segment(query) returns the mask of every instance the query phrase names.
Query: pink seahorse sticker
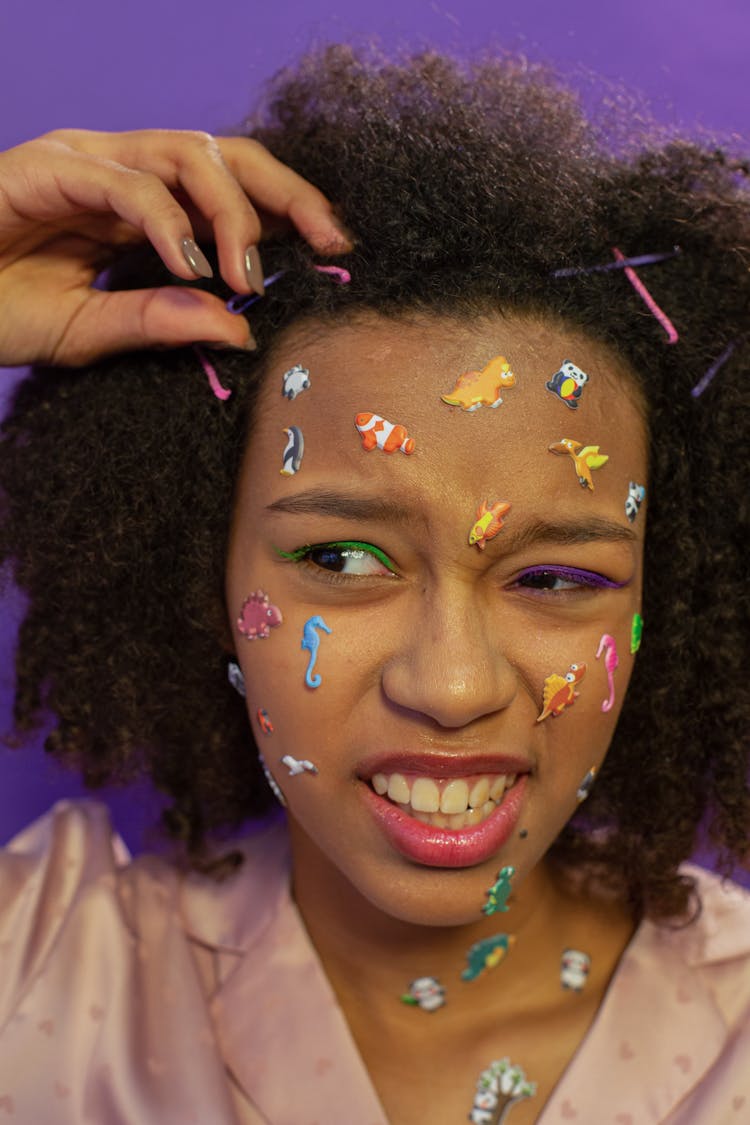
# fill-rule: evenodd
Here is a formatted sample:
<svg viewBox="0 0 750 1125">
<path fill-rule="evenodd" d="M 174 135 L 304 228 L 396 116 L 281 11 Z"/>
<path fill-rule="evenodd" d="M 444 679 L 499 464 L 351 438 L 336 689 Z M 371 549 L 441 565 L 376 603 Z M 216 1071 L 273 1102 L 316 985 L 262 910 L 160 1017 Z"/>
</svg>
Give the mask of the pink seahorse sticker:
<svg viewBox="0 0 750 1125">
<path fill-rule="evenodd" d="M 614 673 L 618 666 L 618 658 L 615 639 L 610 634 L 603 634 L 600 640 L 596 656 L 598 660 L 604 651 L 604 661 L 609 687 L 609 697 L 602 704 L 601 708 L 602 712 L 608 712 L 614 704 L 615 698 Z"/>
</svg>

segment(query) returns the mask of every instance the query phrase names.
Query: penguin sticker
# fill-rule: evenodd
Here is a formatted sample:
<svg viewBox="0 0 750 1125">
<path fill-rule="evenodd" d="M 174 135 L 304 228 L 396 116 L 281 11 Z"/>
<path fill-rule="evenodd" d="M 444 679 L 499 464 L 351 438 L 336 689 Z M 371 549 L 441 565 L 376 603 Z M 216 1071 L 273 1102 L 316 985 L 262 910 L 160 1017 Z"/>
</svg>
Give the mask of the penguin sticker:
<svg viewBox="0 0 750 1125">
<path fill-rule="evenodd" d="M 283 463 L 280 473 L 284 475 L 294 475 L 299 471 L 304 451 L 304 441 L 301 429 L 296 426 L 290 426 L 283 431 L 287 438 L 287 442 L 283 454 Z"/>
</svg>

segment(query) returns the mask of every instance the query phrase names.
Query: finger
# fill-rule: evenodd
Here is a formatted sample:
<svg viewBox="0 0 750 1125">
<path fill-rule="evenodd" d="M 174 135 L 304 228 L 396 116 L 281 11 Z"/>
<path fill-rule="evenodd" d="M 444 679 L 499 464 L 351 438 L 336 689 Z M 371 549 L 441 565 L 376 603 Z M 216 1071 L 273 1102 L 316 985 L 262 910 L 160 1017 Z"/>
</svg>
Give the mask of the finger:
<svg viewBox="0 0 750 1125">
<path fill-rule="evenodd" d="M 51 363 L 67 366 L 79 366 L 107 354 L 156 346 L 176 347 L 191 344 L 197 341 L 221 344 L 252 350 L 255 346 L 245 319 L 228 313 L 223 302 L 213 295 L 194 289 L 173 286 L 159 289 L 96 293 L 82 306 L 62 337 L 51 359 Z"/>
<path fill-rule="evenodd" d="M 93 154 L 80 152 L 56 140 L 42 138 L 4 154 L 11 160 L 4 161 L 3 191 L 7 207 L 2 224 L 10 231 L 14 225 L 21 229 L 32 219 L 45 224 L 63 224 L 71 216 L 79 230 L 82 226 L 80 212 L 112 212 L 150 241 L 170 271 L 186 280 L 194 280 L 197 271 L 191 267 L 182 249 L 185 239 L 192 240 L 193 232 L 189 217 L 163 182 L 152 172 L 137 171 L 111 160 Z"/>
<path fill-rule="evenodd" d="M 324 194 L 297 173 L 277 159 L 260 143 L 250 138 L 221 138 L 217 142 L 226 163 L 244 189 L 250 192 L 255 206 L 273 216 L 288 219 L 305 239 L 319 252 L 325 254 L 338 254 L 352 251 L 354 244 L 353 237 L 338 218 L 331 203 Z"/>
</svg>

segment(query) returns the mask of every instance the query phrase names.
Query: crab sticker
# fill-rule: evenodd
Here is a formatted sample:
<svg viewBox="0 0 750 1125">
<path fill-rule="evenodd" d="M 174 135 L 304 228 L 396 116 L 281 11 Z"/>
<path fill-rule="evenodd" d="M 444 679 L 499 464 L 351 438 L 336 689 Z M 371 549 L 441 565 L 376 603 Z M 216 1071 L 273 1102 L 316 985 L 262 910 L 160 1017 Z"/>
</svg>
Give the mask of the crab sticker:
<svg viewBox="0 0 750 1125">
<path fill-rule="evenodd" d="M 554 394 L 568 407 L 574 410 L 578 409 L 580 399 L 583 389 L 589 378 L 587 374 L 569 360 L 565 360 L 558 371 L 545 383 L 546 389 Z"/>
<path fill-rule="evenodd" d="M 541 722 L 551 715 L 557 717 L 578 698 L 579 694 L 575 687 L 584 677 L 587 667 L 585 663 L 572 663 L 566 675 L 553 674 L 547 677 L 544 682 L 543 701 L 543 709 L 536 721 Z"/>
<path fill-rule="evenodd" d="M 453 389 L 446 395 L 441 396 L 442 401 L 449 405 L 459 406 L 467 412 L 476 412 L 482 405 L 494 409 L 502 404 L 501 390 L 515 386 L 515 377 L 507 360 L 502 356 L 497 356 L 479 371 L 473 370 L 466 372 L 459 376 Z"/>
</svg>

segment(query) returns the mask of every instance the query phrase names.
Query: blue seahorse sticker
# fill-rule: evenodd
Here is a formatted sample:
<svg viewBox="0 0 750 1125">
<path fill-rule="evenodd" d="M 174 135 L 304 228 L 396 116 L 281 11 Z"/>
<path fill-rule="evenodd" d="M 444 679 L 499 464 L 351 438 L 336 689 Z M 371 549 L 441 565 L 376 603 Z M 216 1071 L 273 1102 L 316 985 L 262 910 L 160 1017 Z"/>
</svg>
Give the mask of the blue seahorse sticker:
<svg viewBox="0 0 750 1125">
<path fill-rule="evenodd" d="M 318 673 L 312 674 L 316 661 L 320 638 L 315 629 L 322 629 L 326 634 L 331 634 L 332 630 L 325 623 L 320 615 L 314 615 L 305 622 L 303 629 L 303 637 L 301 643 L 301 649 L 309 651 L 310 655 L 305 678 L 306 685 L 311 688 L 318 688 L 322 681 L 321 677 Z"/>
</svg>

